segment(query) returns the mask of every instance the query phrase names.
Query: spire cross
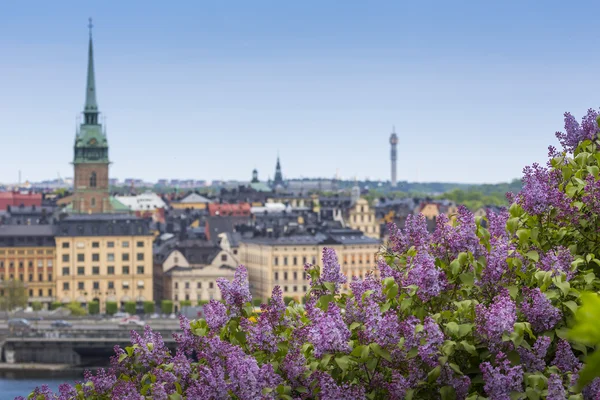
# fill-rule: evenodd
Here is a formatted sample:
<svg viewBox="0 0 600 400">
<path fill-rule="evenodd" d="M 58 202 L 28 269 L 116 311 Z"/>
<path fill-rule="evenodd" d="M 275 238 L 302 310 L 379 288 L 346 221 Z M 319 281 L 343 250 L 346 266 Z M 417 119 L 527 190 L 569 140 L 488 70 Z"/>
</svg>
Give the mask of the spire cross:
<svg viewBox="0 0 600 400">
<path fill-rule="evenodd" d="M 90 16 L 88 24 L 89 31 L 89 35 L 91 39 L 92 36 L 92 30 L 93 26 L 92 22 L 92 18 Z"/>
</svg>

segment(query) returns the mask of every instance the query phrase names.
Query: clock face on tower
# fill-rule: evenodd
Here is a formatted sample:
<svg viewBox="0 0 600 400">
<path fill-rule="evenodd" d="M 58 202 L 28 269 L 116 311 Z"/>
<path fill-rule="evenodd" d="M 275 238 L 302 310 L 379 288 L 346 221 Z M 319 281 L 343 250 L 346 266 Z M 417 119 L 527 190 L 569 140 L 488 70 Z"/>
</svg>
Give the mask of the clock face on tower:
<svg viewBox="0 0 600 400">
<path fill-rule="evenodd" d="M 97 144 L 97 142 L 95 138 L 93 138 L 89 141 L 89 145 L 93 146 Z"/>
</svg>

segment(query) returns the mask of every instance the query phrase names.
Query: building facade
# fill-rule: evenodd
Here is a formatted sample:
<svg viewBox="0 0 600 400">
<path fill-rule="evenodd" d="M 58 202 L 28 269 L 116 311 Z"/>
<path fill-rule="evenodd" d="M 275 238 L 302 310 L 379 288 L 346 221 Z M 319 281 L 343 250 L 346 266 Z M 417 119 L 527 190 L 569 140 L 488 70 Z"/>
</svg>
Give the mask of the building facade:
<svg viewBox="0 0 600 400">
<path fill-rule="evenodd" d="M 122 306 L 125 302 L 134 301 L 140 305 L 144 301 L 154 301 L 153 294 L 152 248 L 153 236 L 150 232 L 147 222 L 132 216 L 120 214 L 72 215 L 59 223 L 56 233 L 56 296 L 58 301 L 65 303 L 73 301 L 83 304 L 93 301 L 99 301 L 101 313 L 105 310 L 105 302 L 116 302 Z"/>
<path fill-rule="evenodd" d="M 359 198 L 350 209 L 348 213 L 348 217 L 347 226 L 353 229 L 362 231 L 366 236 L 377 239 L 380 239 L 380 224 L 376 217 L 374 209 L 370 207 L 368 201 L 363 198 Z"/>
<path fill-rule="evenodd" d="M 108 213 L 112 209 L 109 190 L 109 165 L 108 144 L 106 134 L 99 120 L 99 112 L 96 95 L 96 89 L 93 53 L 93 46 L 90 22 L 90 35 L 89 40 L 86 96 L 83 114 L 84 119 L 77 130 L 74 147 L 74 157 L 73 161 L 74 169 L 73 195 L 72 210 L 76 213 Z"/>
<path fill-rule="evenodd" d="M 251 292 L 254 298 L 266 299 L 270 297 L 274 286 L 279 285 L 283 292 L 283 296 L 291 297 L 298 301 L 305 295 L 309 287 L 309 283 L 305 276 L 304 267 L 305 263 L 320 264 L 323 247 L 329 247 L 335 250 L 343 272 L 349 279 L 353 276 L 363 277 L 370 271 L 374 270 L 377 254 L 381 248 L 379 240 L 368 237 L 357 231 L 343 229 L 325 234 L 295 236 L 275 238 L 264 238 L 242 239 L 240 245 L 240 262 L 247 267 L 248 271 Z"/>
<path fill-rule="evenodd" d="M 9 280 L 17 280 L 23 282 L 28 298 L 29 306 L 34 302 L 41 302 L 44 308 L 48 308 L 55 296 L 55 252 L 54 227 L 50 225 L 2 225 L 0 229 L 0 297 L 5 297 L 4 286 Z"/>
</svg>

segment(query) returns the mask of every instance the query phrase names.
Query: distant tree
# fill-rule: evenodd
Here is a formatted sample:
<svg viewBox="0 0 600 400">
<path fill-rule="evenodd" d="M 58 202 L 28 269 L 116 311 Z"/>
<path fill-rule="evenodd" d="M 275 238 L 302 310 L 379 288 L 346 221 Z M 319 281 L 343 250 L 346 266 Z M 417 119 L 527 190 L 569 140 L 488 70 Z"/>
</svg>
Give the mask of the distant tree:
<svg viewBox="0 0 600 400">
<path fill-rule="evenodd" d="M 126 312 L 132 315 L 135 314 L 136 314 L 136 303 L 132 301 L 128 301 L 130 302 L 126 302 L 124 306 L 125 312 Z"/>
<path fill-rule="evenodd" d="M 33 301 L 35 302 L 32 302 L 31 306 L 34 312 L 35 311 L 40 311 L 42 308 L 42 303 L 38 301 Z"/>
<path fill-rule="evenodd" d="M 192 304 L 190 300 L 183 300 L 179 302 L 181 307 L 191 306 Z"/>
<path fill-rule="evenodd" d="M 100 309 L 99 304 L 99 302 L 95 301 L 91 301 L 93 302 L 88 303 L 88 313 L 91 315 L 95 315 L 99 314 Z"/>
<path fill-rule="evenodd" d="M 262 303 L 262 300 L 259 298 L 255 298 L 257 299 L 253 299 L 253 305 L 256 307 L 260 307 Z"/>
<path fill-rule="evenodd" d="M 169 300 L 162 300 L 161 305 L 161 310 L 163 314 L 171 314 L 173 311 L 173 302 Z"/>
<path fill-rule="evenodd" d="M 207 300 L 198 300 L 197 304 L 198 306 L 202 306 L 207 304 L 210 302 Z"/>
<path fill-rule="evenodd" d="M 50 310 L 54 310 L 59 308 L 63 306 L 63 303 L 59 302 L 52 302 L 50 305 Z"/>
<path fill-rule="evenodd" d="M 15 308 L 24 307 L 27 305 L 28 297 L 26 290 L 24 286 L 23 282 L 15 280 L 10 280 L 3 285 L 4 295 L 0 299 L 0 309 L 4 311 L 11 311 L 15 309 Z"/>
<path fill-rule="evenodd" d="M 144 313 L 146 314 L 150 314 L 154 313 L 155 307 L 155 306 L 154 302 L 150 301 L 146 301 L 143 303 Z"/>
<path fill-rule="evenodd" d="M 71 315 L 76 316 L 82 316 L 87 314 L 86 310 L 80 303 L 76 302 L 72 302 L 68 304 L 65 307 L 71 311 Z"/>
<path fill-rule="evenodd" d="M 106 305 L 106 314 L 110 315 L 114 315 L 118 310 L 118 304 L 115 302 L 107 302 Z"/>
<path fill-rule="evenodd" d="M 285 296 L 284 298 L 284 302 L 287 306 L 288 305 L 295 299 L 293 297 Z"/>
</svg>

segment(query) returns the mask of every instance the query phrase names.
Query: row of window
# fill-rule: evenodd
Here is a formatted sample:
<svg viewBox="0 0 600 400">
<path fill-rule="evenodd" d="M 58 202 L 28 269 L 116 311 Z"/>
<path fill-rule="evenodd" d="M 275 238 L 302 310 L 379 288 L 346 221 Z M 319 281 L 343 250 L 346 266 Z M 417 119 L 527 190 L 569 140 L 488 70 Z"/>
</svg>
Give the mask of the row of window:
<svg viewBox="0 0 600 400">
<path fill-rule="evenodd" d="M 38 280 L 35 282 L 44 282 L 43 275 L 41 272 L 39 275 L 38 273 Z M 28 277 L 28 282 L 33 282 L 34 274 L 29 274 Z M 24 274 L 19 274 L 18 277 L 21 282 L 24 282 Z M 52 274 L 50 273 L 49 272 L 47 281 L 50 282 L 52 281 Z M 9 280 L 13 280 L 15 279 L 15 275 L 14 274 L 10 274 L 9 276 Z M 0 273 L 0 281 L 4 281 L 4 275 Z"/>
<path fill-rule="evenodd" d="M 291 279 L 296 280 L 297 280 L 299 275 L 298 272 L 294 272 L 292 274 L 293 278 Z M 279 272 L 275 271 L 277 272 L 274 272 L 274 278 L 275 280 L 279 280 Z M 288 272 L 283 272 L 283 280 L 288 280 Z M 307 279 L 306 272 L 302 272 L 302 279 Z"/>
<path fill-rule="evenodd" d="M 113 241 L 108 241 L 106 244 L 108 248 L 114 248 L 115 246 L 115 242 Z M 124 248 L 129 248 L 129 241 L 122 241 L 120 245 Z M 101 243 L 96 241 L 91 243 L 92 248 L 99 248 Z M 136 243 L 136 247 L 144 247 L 144 241 L 137 241 Z M 62 244 L 62 248 L 69 248 L 70 246 L 70 242 L 63 242 Z M 84 242 L 78 242 L 77 244 L 77 248 L 82 248 L 86 245 L 85 244 Z"/>
<path fill-rule="evenodd" d="M 108 275 L 115 275 L 115 266 L 108 266 L 106 273 Z M 77 271 L 77 275 L 85 275 L 86 273 L 85 267 L 79 266 L 76 271 Z M 100 267 L 96 266 L 92 266 L 92 275 L 100 275 Z M 62 276 L 66 276 L 70 275 L 70 267 L 62 267 Z M 123 266 L 121 270 L 123 275 L 128 275 L 130 272 L 130 266 Z M 137 266 L 136 273 L 139 274 L 144 274 L 145 270 L 144 266 Z"/>
<path fill-rule="evenodd" d="M 373 215 L 368 215 L 367 222 L 372 222 L 372 219 Z M 356 220 L 358 220 L 357 215 L 354 215 L 353 218 L 353 222 L 355 223 L 359 222 Z M 365 222 L 364 219 L 364 215 L 360 215 L 360 222 Z"/>
<path fill-rule="evenodd" d="M 17 249 L 16 254 L 22 255 L 26 253 L 30 255 L 34 254 L 34 250 L 26 250 L 28 251 L 22 250 L 18 250 Z M 46 251 L 45 249 L 45 254 L 53 254 L 54 250 L 55 249 L 47 249 Z M 35 254 L 41 255 L 44 254 L 44 250 L 39 250 L 39 249 L 35 251 Z M 15 250 L 8 250 L 8 254 L 11 255 L 15 254 Z M 6 250 L 0 250 L 0 255 L 4 255 L 6 254 Z"/>
<path fill-rule="evenodd" d="M 37 267 L 39 268 L 43 267 L 43 260 L 38 260 L 37 263 Z M 27 264 L 28 268 L 33 268 L 34 264 L 34 262 L 29 260 Z M 48 260 L 47 262 L 47 266 L 49 267 L 53 267 L 53 260 Z M 24 268 L 24 261 L 19 261 L 18 263 L 18 267 L 20 268 Z M 15 266 L 14 262 L 10 261 L 8 264 L 9 268 L 14 268 Z M 0 268 L 4 268 L 5 267 L 5 263 L 4 261 L 0 261 Z"/>
<path fill-rule="evenodd" d="M 37 294 L 38 297 L 43 297 L 44 290 L 42 289 L 38 289 Z M 53 296 L 53 292 L 52 289 L 48 289 L 47 291 L 47 295 L 48 297 L 52 297 Z M 29 289 L 29 297 L 33 297 L 35 292 L 34 289 Z M 0 289 L 0 297 L 3 297 L 5 293 L 4 289 Z"/>
<path fill-rule="evenodd" d="M 295 285 L 291 287 L 293 292 L 298 292 L 298 286 Z M 289 287 L 284 285 L 283 290 L 284 293 L 289 291 Z M 302 291 L 305 292 L 307 291 L 307 286 L 305 285 L 303 286 L 302 287 Z"/>
<path fill-rule="evenodd" d="M 209 300 L 213 300 L 214 298 L 214 296 L 211 292 L 209 295 Z M 185 300 L 188 301 L 190 300 L 190 295 L 188 294 L 185 295 Z M 203 300 L 200 294 L 198 294 L 197 297 L 197 301 Z M 174 299 L 175 301 L 179 301 L 179 298 L 177 294 L 175 294 Z"/>
<path fill-rule="evenodd" d="M 295 266 L 299 265 L 298 262 L 300 261 L 300 257 L 294 256 L 295 257 L 291 257 L 291 265 Z M 282 258 L 282 265 L 286 266 L 289 265 L 289 261 L 290 257 L 284 256 Z M 280 259 L 277 255 L 275 258 L 274 256 L 273 264 L 278 267 Z M 304 256 L 301 258 L 302 264 L 300 265 L 305 265 L 308 261 L 308 257 Z M 311 262 L 312 264 L 316 264 L 316 257 L 312 256 Z"/>
<path fill-rule="evenodd" d="M 210 290 L 214 288 L 214 282 L 209 282 L 208 286 Z M 190 289 L 190 282 L 185 282 L 185 289 Z M 197 289 L 201 289 L 202 287 L 202 282 L 197 282 Z M 178 289 L 178 282 L 174 282 L 174 289 Z"/>
<path fill-rule="evenodd" d="M 115 253 L 107 253 L 107 261 L 110 262 L 115 261 Z M 85 254 L 79 253 L 76 258 L 78 262 L 85 262 Z M 122 261 L 130 261 L 130 253 L 122 253 L 122 258 L 121 256 Z M 100 253 L 92 253 L 92 261 L 100 261 Z M 136 261 L 144 261 L 144 253 L 136 253 Z M 70 254 L 62 254 L 62 262 L 70 262 Z"/>
<path fill-rule="evenodd" d="M 100 287 L 101 286 L 99 281 L 93 281 L 92 284 L 92 290 L 101 290 Z M 85 290 L 85 282 L 81 281 L 77 283 L 77 290 Z M 107 290 L 111 290 L 115 288 L 114 281 L 107 281 Z M 63 290 L 70 290 L 70 282 L 63 282 Z M 121 283 L 123 289 L 128 289 L 130 286 L 128 280 Z M 144 281 L 137 281 L 137 288 L 141 289 L 144 288 Z"/>
</svg>

